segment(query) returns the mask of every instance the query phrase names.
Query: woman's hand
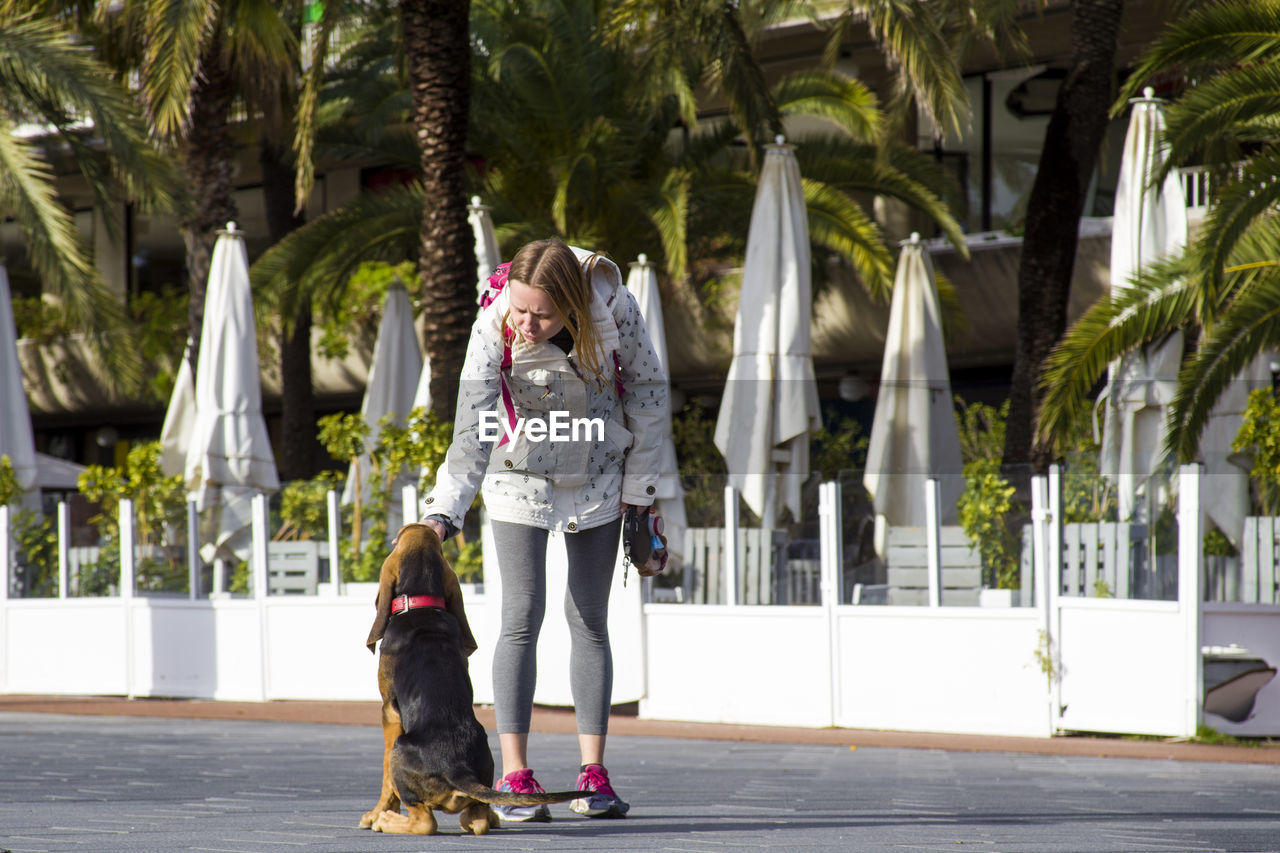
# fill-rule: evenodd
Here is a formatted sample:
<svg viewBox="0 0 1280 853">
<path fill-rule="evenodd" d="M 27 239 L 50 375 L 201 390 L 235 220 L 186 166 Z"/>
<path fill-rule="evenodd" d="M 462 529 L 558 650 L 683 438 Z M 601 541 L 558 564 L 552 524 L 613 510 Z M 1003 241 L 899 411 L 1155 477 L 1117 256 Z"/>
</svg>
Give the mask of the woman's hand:
<svg viewBox="0 0 1280 853">
<path fill-rule="evenodd" d="M 436 519 L 425 519 L 421 522 L 435 532 L 440 542 L 444 542 L 447 537 L 447 532 L 444 525 Z"/>
</svg>

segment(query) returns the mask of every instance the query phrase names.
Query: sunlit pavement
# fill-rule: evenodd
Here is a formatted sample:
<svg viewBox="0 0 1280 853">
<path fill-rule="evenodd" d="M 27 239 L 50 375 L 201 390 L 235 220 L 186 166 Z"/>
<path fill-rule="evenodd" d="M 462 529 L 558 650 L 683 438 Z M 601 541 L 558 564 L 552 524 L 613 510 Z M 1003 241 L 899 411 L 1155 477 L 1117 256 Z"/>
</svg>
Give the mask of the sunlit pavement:
<svg viewBox="0 0 1280 853">
<path fill-rule="evenodd" d="M 12 851 L 229 851 L 233 853 L 467 850 L 625 850 L 720 851 L 734 849 L 805 850 L 1161 851 L 1256 851 L 1280 849 L 1280 772 L 1275 765 L 782 743 L 741 742 L 620 735 L 610 737 L 609 765 L 616 789 L 633 807 L 626 821 L 587 820 L 556 805 L 552 823 L 502 827 L 483 840 L 461 835 L 455 817 L 441 816 L 442 834 L 431 838 L 380 835 L 354 828 L 359 817 L 377 798 L 382 737 L 375 726 L 0 712 L 0 849 Z M 549 789 L 572 787 L 578 768 L 575 736 L 534 732 L 530 754 L 540 782 Z"/>
</svg>

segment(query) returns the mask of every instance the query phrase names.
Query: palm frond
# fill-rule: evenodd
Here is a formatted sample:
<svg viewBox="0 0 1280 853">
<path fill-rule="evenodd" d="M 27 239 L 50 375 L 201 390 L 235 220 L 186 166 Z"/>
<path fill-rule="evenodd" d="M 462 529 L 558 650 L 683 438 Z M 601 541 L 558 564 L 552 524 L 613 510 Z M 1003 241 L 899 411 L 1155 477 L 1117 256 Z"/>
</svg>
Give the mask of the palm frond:
<svg viewBox="0 0 1280 853">
<path fill-rule="evenodd" d="M 1198 298 L 1197 287 L 1187 281 L 1187 263 L 1180 258 L 1156 266 L 1122 293 L 1102 298 L 1083 314 L 1048 355 L 1040 382 L 1044 394 L 1037 426 L 1037 436 L 1051 446 L 1059 443 L 1084 414 L 1089 392 L 1113 361 L 1190 323 L 1194 318 Z"/>
<path fill-rule="evenodd" d="M 775 87 L 774 98 L 782 114 L 800 114 L 823 118 L 833 123 L 855 140 L 870 142 L 877 138 L 882 127 L 875 95 L 864 85 L 855 79 L 834 72 L 808 71 L 790 75 Z"/>
<path fill-rule="evenodd" d="M 673 280 L 680 281 L 685 277 L 688 264 L 688 230 L 691 176 L 685 170 L 673 169 L 664 177 L 658 196 L 657 203 L 650 209 L 649 218 L 656 230 L 662 247 L 666 271 Z"/>
<path fill-rule="evenodd" d="M 404 126 L 370 129 L 354 124 L 341 124 L 322 127 L 316 135 L 315 150 L 324 160 L 354 162 L 358 161 L 379 163 L 390 167 L 416 170 L 420 168 L 419 154 L 412 129 Z"/>
<path fill-rule="evenodd" d="M 165 138 L 173 138 L 179 135 L 189 119 L 190 90 L 202 50 L 215 25 L 218 9 L 217 0 L 147 0 L 145 29 L 149 36 L 144 55 L 143 78 L 150 122 L 157 134 Z"/>
<path fill-rule="evenodd" d="M 880 228 L 870 216 L 844 192 L 823 183 L 806 178 L 802 180 L 808 212 L 810 237 L 815 242 L 849 259 L 871 296 L 876 299 L 886 300 L 891 293 L 893 280 L 893 259 L 886 245 Z"/>
<path fill-rule="evenodd" d="M 0 90 L 19 96 L 26 112 L 33 118 L 51 126 L 76 152 L 75 160 L 101 200 L 105 200 L 109 175 L 115 177 L 132 200 L 148 207 L 174 208 L 183 193 L 175 170 L 147 143 L 146 130 L 127 91 L 114 81 L 87 46 L 75 44 L 55 22 L 45 19 L 18 19 L 0 24 Z"/>
<path fill-rule="evenodd" d="M 1251 136 L 1267 130 L 1280 112 L 1280 63 L 1267 64 L 1227 69 L 1189 90 L 1186 95 L 1167 110 L 1166 138 L 1170 145 L 1165 173 L 1190 159 L 1191 155 L 1204 147 L 1206 140 L 1223 133 Z M 1251 124 L 1260 120 L 1266 123 L 1260 125 Z"/>
<path fill-rule="evenodd" d="M 1261 353 L 1280 345 L 1280 261 L 1276 261 L 1264 270 L 1248 291 L 1235 300 L 1208 333 L 1195 354 L 1184 366 L 1178 381 L 1178 388 L 1170 409 L 1165 444 L 1184 461 L 1192 461 L 1196 457 L 1200 438 L 1216 402 L 1252 360 Z"/>
<path fill-rule="evenodd" d="M 1229 0 L 1221 3 L 1200 4 L 1183 15 L 1175 17 L 1142 58 L 1121 89 L 1112 109 L 1112 115 L 1119 115 L 1131 99 L 1161 71 L 1177 68 L 1192 80 L 1230 64 L 1248 64 L 1272 59 L 1280 53 L 1280 3 L 1275 0 Z"/>
<path fill-rule="evenodd" d="M 940 131 L 962 134 L 970 123 L 970 110 L 958 64 L 950 49 L 932 5 L 911 0 L 864 0 L 859 4 L 865 13 L 874 38 L 881 46 L 892 69 L 896 70 L 896 92 L 912 92 L 918 105 Z"/>
<path fill-rule="evenodd" d="M 1280 150 L 1272 149 L 1258 153 L 1247 161 L 1236 179 L 1228 182 L 1216 195 L 1197 247 L 1201 261 L 1201 270 L 1211 284 L 1219 283 L 1228 260 L 1241 237 L 1263 216 L 1271 216 L 1280 198 Z"/>
<path fill-rule="evenodd" d="M 310 37 L 311 55 L 311 65 L 303 70 L 302 83 L 295 120 L 294 152 L 296 156 L 295 196 L 297 207 L 295 212 L 302 212 L 314 186 L 315 174 L 314 149 L 317 130 L 317 107 L 333 33 L 347 10 L 342 2 L 323 3 L 321 18 Z"/>
<path fill-rule="evenodd" d="M 420 242 L 419 232 L 423 213 L 424 194 L 421 185 L 414 184 L 376 194 L 364 193 L 350 203 L 297 229 L 262 255 L 250 268 L 252 290 L 278 306 L 284 319 L 294 317 L 304 298 L 309 298 L 321 309 L 334 314 L 341 312 L 341 300 L 349 277 L 360 263 L 374 260 L 397 262 L 416 257 Z"/>
<path fill-rule="evenodd" d="M 289 93 L 296 89 L 300 72 L 300 48 L 290 20 L 284 13 L 283 4 L 277 0 L 237 0 L 232 4 L 226 4 L 223 23 L 230 66 L 239 81 L 239 89 L 253 103 L 278 103 L 282 92 Z"/>
<path fill-rule="evenodd" d="M 32 266 L 40 276 L 47 291 L 58 298 L 68 321 L 86 332 L 91 347 L 107 368 L 106 375 L 117 381 L 119 389 L 135 389 L 140 376 L 140 365 L 134 348 L 123 345 L 124 316 L 121 303 L 102 283 L 81 244 L 72 217 L 58 201 L 51 170 L 30 145 L 12 133 L 13 129 L 4 116 L 0 114 L 0 208 L 11 211 L 24 237 Z"/>
<path fill-rule="evenodd" d="M 869 193 L 898 199 L 927 215 L 939 226 L 963 257 L 969 256 L 961 226 L 951 214 L 945 202 L 926 185 L 895 167 L 894 162 L 913 169 L 918 165 L 924 165 L 923 175 L 927 181 L 937 178 L 926 158 L 905 156 L 903 152 L 895 152 L 888 163 L 878 156 L 882 149 L 852 146 L 837 137 L 808 137 L 796 148 L 802 175 L 839 189 L 846 193 Z M 900 146 L 887 146 L 894 150 Z"/>
<path fill-rule="evenodd" d="M 93 266 L 82 250 L 72 217 L 57 199 L 53 172 L 33 146 L 14 134 L 12 125 L 0 114 L 0 198 L 26 236 L 32 265 L 52 293 L 63 299 L 68 315 L 78 322 L 91 326 L 91 308 L 80 285 L 95 275 Z"/>
</svg>

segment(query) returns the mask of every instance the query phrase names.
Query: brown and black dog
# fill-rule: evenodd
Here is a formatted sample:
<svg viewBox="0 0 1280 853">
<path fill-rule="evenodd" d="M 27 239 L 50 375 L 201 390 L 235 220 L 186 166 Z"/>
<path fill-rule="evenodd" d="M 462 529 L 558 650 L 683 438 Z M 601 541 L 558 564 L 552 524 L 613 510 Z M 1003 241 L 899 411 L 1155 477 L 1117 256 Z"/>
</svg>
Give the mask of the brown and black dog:
<svg viewBox="0 0 1280 853">
<path fill-rule="evenodd" d="M 383 563 L 376 601 L 377 615 L 367 640 L 370 651 L 381 640 L 378 674 L 381 695 L 384 744 L 382 792 L 376 806 L 360 818 L 360 827 L 395 833 L 434 834 L 438 828 L 432 809 L 460 814 L 462 830 L 481 836 L 498 823 L 490 804 L 535 805 L 566 801 L 582 795 L 580 791 L 522 795 L 496 791 L 488 786 L 495 768 L 484 729 L 476 719 L 466 657 L 477 648 L 465 616 L 458 579 L 443 556 L 438 536 L 424 524 L 408 524 L 400 530 L 392 551 Z M 398 812 L 402 802 L 409 814 Z"/>
</svg>

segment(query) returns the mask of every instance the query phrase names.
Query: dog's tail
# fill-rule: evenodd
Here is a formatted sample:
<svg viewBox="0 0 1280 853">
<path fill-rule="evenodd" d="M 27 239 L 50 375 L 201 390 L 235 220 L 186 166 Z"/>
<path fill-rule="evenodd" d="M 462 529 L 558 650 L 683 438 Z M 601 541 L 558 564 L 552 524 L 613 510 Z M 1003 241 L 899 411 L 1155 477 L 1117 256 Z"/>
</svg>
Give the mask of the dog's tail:
<svg viewBox="0 0 1280 853">
<path fill-rule="evenodd" d="M 467 797 L 492 805 L 501 805 L 520 806 L 550 804 L 568 801 L 592 793 L 591 791 L 576 791 L 519 793 L 498 791 L 473 779 L 465 782 L 456 782 L 449 780 L 456 790 Z"/>
</svg>

